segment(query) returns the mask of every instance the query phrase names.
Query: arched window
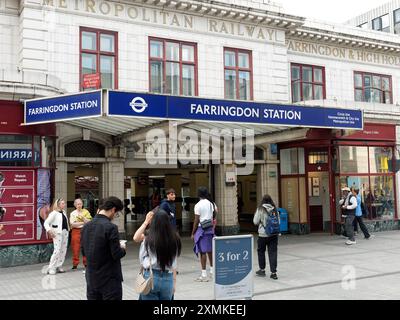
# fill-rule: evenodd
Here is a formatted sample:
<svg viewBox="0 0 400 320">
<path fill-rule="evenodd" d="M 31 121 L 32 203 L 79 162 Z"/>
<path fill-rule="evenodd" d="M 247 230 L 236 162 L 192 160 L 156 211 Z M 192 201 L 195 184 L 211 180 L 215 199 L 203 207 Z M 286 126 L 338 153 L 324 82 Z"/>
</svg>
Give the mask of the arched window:
<svg viewBox="0 0 400 320">
<path fill-rule="evenodd" d="M 76 142 L 72 142 L 65 145 L 65 156 L 68 157 L 83 157 L 90 158 L 105 157 L 105 147 L 102 145 L 98 143 L 91 141 L 74 141 Z"/>
</svg>

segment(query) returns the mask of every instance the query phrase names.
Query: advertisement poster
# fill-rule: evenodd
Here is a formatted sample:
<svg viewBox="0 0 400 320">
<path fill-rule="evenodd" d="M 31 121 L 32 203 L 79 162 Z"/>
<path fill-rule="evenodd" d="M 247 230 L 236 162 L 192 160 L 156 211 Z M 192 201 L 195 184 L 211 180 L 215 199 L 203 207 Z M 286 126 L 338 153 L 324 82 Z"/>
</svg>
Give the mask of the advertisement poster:
<svg viewBox="0 0 400 320">
<path fill-rule="evenodd" d="M 35 189 L 35 170 L 18 170 L 0 169 L 0 245 L 11 245 L 31 243 L 36 242 L 35 235 L 35 223 L 37 220 L 35 212 L 35 204 L 36 200 Z"/>
<path fill-rule="evenodd" d="M 33 170 L 27 171 L 18 171 L 4 170 L 0 170 L 0 188 L 5 187 L 14 187 L 33 186 L 34 184 L 34 172 Z"/>
<path fill-rule="evenodd" d="M 25 187 L 23 188 L 17 188 L 19 189 L 3 187 L 1 188 L 0 189 L 0 205 L 4 206 L 8 207 L 6 206 L 17 204 L 33 204 L 34 202 L 34 189 Z"/>
<path fill-rule="evenodd" d="M 37 204 L 36 227 L 36 240 L 47 240 L 46 232 L 44 228 L 44 222 L 47 218 L 51 210 L 51 205 L 50 201 L 51 193 L 51 174 L 50 170 L 46 169 L 39 169 L 37 172 Z"/>
<path fill-rule="evenodd" d="M 214 298 L 219 300 L 252 299 L 254 290 L 253 285 L 253 235 L 242 235 L 240 236 L 214 237 L 213 242 L 214 280 Z"/>
</svg>

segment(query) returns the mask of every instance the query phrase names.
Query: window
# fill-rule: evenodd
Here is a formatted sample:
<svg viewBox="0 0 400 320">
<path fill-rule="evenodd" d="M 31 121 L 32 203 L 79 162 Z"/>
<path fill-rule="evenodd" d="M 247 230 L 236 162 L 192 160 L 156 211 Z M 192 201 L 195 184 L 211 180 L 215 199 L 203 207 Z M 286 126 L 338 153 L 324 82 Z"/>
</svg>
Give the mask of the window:
<svg viewBox="0 0 400 320">
<path fill-rule="evenodd" d="M 149 71 L 150 91 L 156 93 L 165 93 L 174 95 L 197 96 L 197 48 L 196 44 L 192 43 L 153 38 L 149 38 Z"/>
<path fill-rule="evenodd" d="M 394 182 L 393 176 L 371 176 L 371 185 L 370 192 L 366 198 L 366 202 L 369 213 L 369 219 L 393 219 L 395 215 L 394 212 Z"/>
<path fill-rule="evenodd" d="M 355 187 L 359 189 L 359 194 L 363 203 L 366 204 L 366 199 L 370 191 L 369 184 L 369 176 L 340 176 L 342 177 L 337 176 L 335 179 L 336 201 L 336 215 L 337 221 L 342 221 L 342 213 L 341 206 L 338 204 L 342 197 L 342 193 L 341 189 L 344 187 Z M 370 217 L 364 217 L 368 219 Z"/>
<path fill-rule="evenodd" d="M 378 31 L 386 32 L 390 32 L 390 29 L 389 16 L 387 13 L 386 15 L 376 18 L 372 20 L 372 29 Z"/>
<path fill-rule="evenodd" d="M 90 158 L 94 157 L 97 158 L 101 158 L 105 157 L 105 147 L 102 145 L 96 142 L 92 141 L 84 141 L 81 140 L 77 141 L 71 142 L 65 145 L 65 156 L 68 157 L 82 157 L 82 156 Z"/>
<path fill-rule="evenodd" d="M 293 148 L 289 149 L 284 149 L 280 151 L 280 163 L 281 175 L 292 175 L 303 174 L 305 173 L 304 152 L 304 148 Z"/>
<path fill-rule="evenodd" d="M 372 176 L 368 177 L 352 176 L 342 176 L 336 178 L 336 184 L 337 204 L 339 203 L 341 192 L 341 188 L 345 186 L 355 187 L 359 188 L 359 195 L 361 196 L 361 200 L 364 204 L 366 211 L 366 219 L 379 220 L 391 220 L 395 218 L 395 211 L 394 204 L 395 200 L 394 195 L 394 176 Z M 337 218 L 340 222 L 340 214 L 341 212 L 338 204 L 337 211 Z"/>
<path fill-rule="evenodd" d="M 371 173 L 385 173 L 392 172 L 392 148 L 382 147 L 369 147 L 370 170 Z"/>
<path fill-rule="evenodd" d="M 382 75 L 376 74 L 372 74 L 360 72 L 354 72 L 355 101 L 371 102 L 391 104 L 392 102 L 392 93 L 391 76 Z"/>
<path fill-rule="evenodd" d="M 365 205 L 368 219 L 394 219 L 395 215 L 394 202 L 395 202 L 394 189 L 394 180 L 395 174 L 393 168 L 393 147 L 389 146 L 383 147 L 365 146 L 339 146 L 340 170 L 340 176 L 336 176 L 336 193 L 338 201 L 341 194 L 341 188 L 346 186 L 359 188 L 361 197 Z M 337 206 L 337 214 L 338 222 L 340 219 L 340 208 Z"/>
<path fill-rule="evenodd" d="M 320 152 L 310 152 L 308 155 L 308 163 L 311 164 L 327 164 L 328 162 L 328 152 L 322 151 Z"/>
<path fill-rule="evenodd" d="M 224 48 L 224 64 L 225 98 L 230 99 L 249 100 L 253 100 L 252 83 L 252 56 L 251 51 L 236 49 L 228 48 Z"/>
<path fill-rule="evenodd" d="M 0 167 L 5 166 L 16 166 L 14 167 L 25 166 L 29 167 L 33 166 L 33 163 L 37 164 L 40 159 L 40 152 L 37 152 L 37 149 L 33 154 L 32 145 L 32 136 L 18 135 L 0 135 Z"/>
<path fill-rule="evenodd" d="M 368 147 L 348 146 L 339 146 L 340 160 L 340 173 L 368 173 Z"/>
<path fill-rule="evenodd" d="M 400 34 L 400 8 L 394 11 L 394 33 L 399 34 Z"/>
<path fill-rule="evenodd" d="M 116 32 L 85 28 L 80 28 L 81 43 L 80 62 L 81 66 L 80 75 L 80 88 L 83 89 L 92 89 L 97 87 L 115 89 L 119 86 L 117 85 L 118 73 L 118 60 L 117 55 L 118 49 L 117 36 Z M 100 74 L 100 84 L 97 86 L 95 82 L 91 84 L 86 84 L 84 88 L 84 80 L 89 73 L 91 75 Z"/>
<path fill-rule="evenodd" d="M 311 100 L 320 100 L 325 99 L 325 69 L 322 67 L 313 66 L 309 65 L 291 64 L 291 79 L 292 97 L 292 101 L 295 102 Z"/>
</svg>

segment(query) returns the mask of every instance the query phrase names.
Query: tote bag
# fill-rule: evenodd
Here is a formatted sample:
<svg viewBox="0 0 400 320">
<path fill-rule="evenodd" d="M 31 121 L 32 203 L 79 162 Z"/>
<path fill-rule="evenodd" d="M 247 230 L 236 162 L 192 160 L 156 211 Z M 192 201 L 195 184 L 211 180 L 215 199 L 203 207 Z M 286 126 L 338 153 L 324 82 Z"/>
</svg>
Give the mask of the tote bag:
<svg viewBox="0 0 400 320">
<path fill-rule="evenodd" d="M 150 267 L 150 275 L 146 280 L 144 276 L 144 270 L 142 266 L 139 272 L 139 273 L 136 278 L 135 289 L 136 292 L 140 294 L 145 295 L 149 294 L 150 292 L 153 288 L 153 274 L 151 266 Z"/>
</svg>

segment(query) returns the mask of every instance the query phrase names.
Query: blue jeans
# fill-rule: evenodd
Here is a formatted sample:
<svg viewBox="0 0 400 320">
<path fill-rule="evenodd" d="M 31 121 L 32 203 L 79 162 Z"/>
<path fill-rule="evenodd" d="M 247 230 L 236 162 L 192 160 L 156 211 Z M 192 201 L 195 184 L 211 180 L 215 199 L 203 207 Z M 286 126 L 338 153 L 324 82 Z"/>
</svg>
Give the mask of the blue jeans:
<svg viewBox="0 0 400 320">
<path fill-rule="evenodd" d="M 140 295 L 138 300 L 171 300 L 173 296 L 173 275 L 172 271 L 168 272 L 163 272 L 160 270 L 153 269 L 153 288 L 148 295 Z M 150 272 L 146 269 L 143 276 L 147 279 L 149 276 Z"/>
</svg>

